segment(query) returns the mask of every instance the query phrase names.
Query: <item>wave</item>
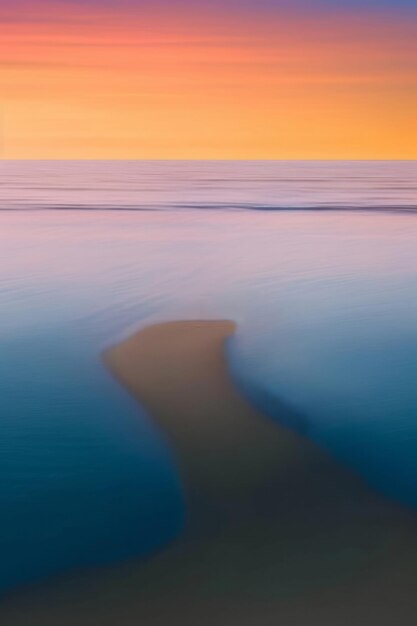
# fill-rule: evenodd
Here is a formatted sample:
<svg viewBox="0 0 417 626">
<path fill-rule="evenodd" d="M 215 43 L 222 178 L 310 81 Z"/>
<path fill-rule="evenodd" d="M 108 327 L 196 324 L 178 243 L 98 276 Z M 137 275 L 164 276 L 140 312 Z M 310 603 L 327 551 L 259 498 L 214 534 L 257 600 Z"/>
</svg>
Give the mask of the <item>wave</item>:
<svg viewBox="0 0 417 626">
<path fill-rule="evenodd" d="M 417 213 L 417 204 L 403 205 L 344 204 L 333 203 L 325 204 L 299 205 L 262 204 L 250 203 L 217 203 L 179 203 L 122 205 L 84 204 L 56 204 L 52 205 L 34 204 L 14 204 L 8 207 L 0 207 L 0 212 L 49 211 L 129 212 L 153 212 L 176 211 L 235 211 L 292 212 L 300 211 L 317 212 L 360 212 L 409 213 Z"/>
</svg>

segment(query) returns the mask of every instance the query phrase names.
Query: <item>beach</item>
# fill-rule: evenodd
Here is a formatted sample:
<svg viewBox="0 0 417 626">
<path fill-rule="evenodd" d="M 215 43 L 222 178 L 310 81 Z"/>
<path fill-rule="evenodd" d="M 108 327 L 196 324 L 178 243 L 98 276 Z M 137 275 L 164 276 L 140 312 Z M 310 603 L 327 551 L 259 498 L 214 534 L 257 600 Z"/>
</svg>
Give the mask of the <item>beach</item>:
<svg viewBox="0 0 417 626">
<path fill-rule="evenodd" d="M 157 324 L 148 327 L 104 352 L 104 362 L 121 385 L 147 410 L 172 449 L 182 480 L 186 516 L 181 534 L 169 546 L 139 562 L 133 561 L 98 571 L 74 573 L 12 594 L 0 604 L 1 626 L 112 626 L 116 624 L 157 626 L 165 624 L 238 625 L 344 626 L 350 623 L 413 626 L 417 607 L 414 590 L 417 556 L 417 535 L 414 515 L 371 491 L 360 479 L 307 440 L 267 418 L 251 406 L 234 383 L 229 373 L 227 347 L 237 327 L 231 321 L 193 321 Z M 282 421 L 289 423 L 292 411 L 283 405 Z"/>
</svg>

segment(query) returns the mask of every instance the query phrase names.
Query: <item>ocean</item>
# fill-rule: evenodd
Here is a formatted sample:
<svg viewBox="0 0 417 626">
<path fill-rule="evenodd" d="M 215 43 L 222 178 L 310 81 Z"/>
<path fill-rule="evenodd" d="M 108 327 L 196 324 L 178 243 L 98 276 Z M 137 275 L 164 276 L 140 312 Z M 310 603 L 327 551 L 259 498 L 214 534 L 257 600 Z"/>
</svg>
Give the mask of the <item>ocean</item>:
<svg viewBox="0 0 417 626">
<path fill-rule="evenodd" d="M 0 525 L 0 591 L 70 569 L 108 563 L 148 553 L 176 536 L 184 518 L 180 481 L 171 450 L 149 416 L 111 377 L 101 363 L 102 350 L 147 324 L 176 319 L 234 319 L 238 324 L 237 332 L 227 349 L 233 379 L 258 407 L 275 419 L 280 400 L 303 416 L 302 425 L 290 423 L 364 477 L 376 490 L 410 507 L 417 503 L 417 162 L 4 162 L 0 162 Z"/>
</svg>

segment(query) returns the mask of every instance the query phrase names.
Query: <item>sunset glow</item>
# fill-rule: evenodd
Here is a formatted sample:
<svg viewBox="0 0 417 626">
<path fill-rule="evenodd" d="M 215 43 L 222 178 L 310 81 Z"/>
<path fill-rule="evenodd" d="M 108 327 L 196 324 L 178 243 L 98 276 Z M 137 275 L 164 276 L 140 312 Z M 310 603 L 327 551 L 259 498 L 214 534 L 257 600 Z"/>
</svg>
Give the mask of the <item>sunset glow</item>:
<svg viewBox="0 0 417 626">
<path fill-rule="evenodd" d="M 0 9 L 0 30 L 1 158 L 266 158 L 417 158 L 417 11 L 414 2 L 349 3 L 325 2 L 231 2 L 145 2 L 137 1 L 43 2 L 39 0 L 4 1 Z"/>
</svg>

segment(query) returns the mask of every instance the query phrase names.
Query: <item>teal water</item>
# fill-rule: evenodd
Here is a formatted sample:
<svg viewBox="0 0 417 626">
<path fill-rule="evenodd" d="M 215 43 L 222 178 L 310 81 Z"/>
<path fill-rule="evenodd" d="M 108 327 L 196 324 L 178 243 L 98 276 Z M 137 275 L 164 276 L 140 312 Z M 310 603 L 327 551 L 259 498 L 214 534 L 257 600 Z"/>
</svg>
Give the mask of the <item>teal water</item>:
<svg viewBox="0 0 417 626">
<path fill-rule="evenodd" d="M 57 324 L 48 328 L 3 339 L 0 369 L 1 418 L 0 499 L 2 512 L 0 526 L 0 588 L 4 589 L 66 568 L 105 563 L 152 551 L 173 537 L 181 522 L 182 513 L 179 489 L 168 452 L 150 423 L 127 396 L 113 382 L 101 366 L 98 357 L 99 344 L 92 342 L 82 328 Z"/>
<path fill-rule="evenodd" d="M 272 415 L 280 398 L 303 415 L 310 436 L 360 473 L 377 489 L 407 504 L 417 505 L 417 200 L 415 163 L 313 164 L 47 163 L 1 163 L 2 183 L 0 202 L 0 507 L 0 590 L 76 567 L 100 564 L 148 553 L 176 536 L 183 518 L 181 490 L 172 454 L 150 418 L 114 381 L 101 365 L 100 354 L 106 346 L 146 324 L 169 319 L 235 318 L 239 330 L 228 354 L 234 376 L 261 408 Z"/>
</svg>

